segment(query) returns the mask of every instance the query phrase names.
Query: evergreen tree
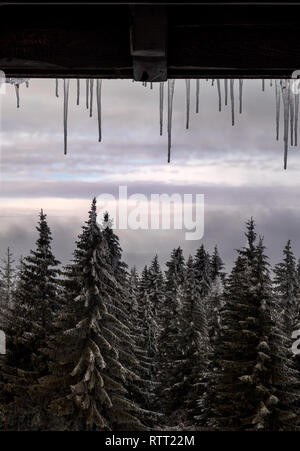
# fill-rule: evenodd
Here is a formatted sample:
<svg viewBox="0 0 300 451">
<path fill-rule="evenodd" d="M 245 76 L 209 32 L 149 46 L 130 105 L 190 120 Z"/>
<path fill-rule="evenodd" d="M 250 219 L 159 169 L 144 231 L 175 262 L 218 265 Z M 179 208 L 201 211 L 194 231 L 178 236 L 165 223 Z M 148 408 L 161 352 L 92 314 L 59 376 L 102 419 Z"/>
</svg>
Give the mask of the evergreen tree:
<svg viewBox="0 0 300 451">
<path fill-rule="evenodd" d="M 246 241 L 246 246 L 242 247 L 238 252 L 241 256 L 245 258 L 249 266 L 250 265 L 251 265 L 256 256 L 256 243 L 257 235 L 255 229 L 255 222 L 253 218 L 251 217 L 246 223 L 246 229 L 247 229 L 245 233 Z"/>
<path fill-rule="evenodd" d="M 159 338 L 159 361 L 158 376 L 160 384 L 158 391 L 160 398 L 162 407 L 167 414 L 181 407 L 180 390 L 178 390 L 179 379 L 177 363 L 182 358 L 182 354 L 180 346 L 180 337 L 178 333 L 180 329 L 180 313 L 182 306 L 181 300 L 182 298 L 182 287 L 185 276 L 185 265 L 181 247 L 173 250 L 170 260 L 166 263 L 167 269 L 166 273 L 165 292 L 165 298 L 161 310 L 161 332 Z"/>
<path fill-rule="evenodd" d="M 136 269 L 136 267 L 131 268 L 131 269 L 128 281 L 128 294 L 130 310 L 130 314 L 132 318 L 134 318 L 135 323 L 137 321 L 138 313 L 138 309 L 139 287 L 139 282 L 140 282 L 138 273 Z"/>
<path fill-rule="evenodd" d="M 60 429 L 81 430 L 123 430 L 138 429 L 143 427 L 137 417 L 139 411 L 137 406 L 129 400 L 124 381 L 135 380 L 139 378 L 121 363 L 123 348 L 122 343 L 129 338 L 129 329 L 110 312 L 112 283 L 116 283 L 111 276 L 109 249 L 106 241 L 97 224 L 96 203 L 94 198 L 89 215 L 89 219 L 85 225 L 77 243 L 73 265 L 68 272 L 70 294 L 78 286 L 78 291 L 72 301 L 67 303 L 63 312 L 58 318 L 56 336 L 48 343 L 48 352 L 51 359 L 50 366 L 51 375 L 40 379 L 41 387 L 55 397 L 49 405 L 49 410 L 55 415 L 61 417 Z"/>
<path fill-rule="evenodd" d="M 2 303 L 3 307 L 12 307 L 12 299 L 14 287 L 14 275 L 15 273 L 13 255 L 8 246 L 5 257 L 2 261 L 3 263 L 0 269 L 0 279 L 1 293 Z"/>
<path fill-rule="evenodd" d="M 122 310 L 127 307 L 124 305 L 128 302 L 126 288 L 126 282 L 128 274 L 128 268 L 126 263 L 122 259 L 122 250 L 119 241 L 119 237 L 114 233 L 113 228 L 113 222 L 108 213 L 105 213 L 103 218 L 102 227 L 101 227 L 103 235 L 108 247 L 108 252 L 107 257 L 108 264 L 117 283 L 114 285 L 116 293 L 118 290 L 118 297 L 121 304 L 116 304 L 120 309 L 121 316 L 123 315 Z"/>
<path fill-rule="evenodd" d="M 131 269 L 131 270 L 128 282 L 128 291 L 130 310 L 129 308 L 129 313 L 131 321 L 131 325 L 134 331 L 135 349 L 135 355 L 139 363 L 138 373 L 141 378 L 139 384 L 136 388 L 134 396 L 139 403 L 145 408 L 145 407 L 149 408 L 152 400 L 150 391 L 150 382 L 152 365 L 145 346 L 146 340 L 145 338 L 143 316 L 141 314 L 141 308 L 140 306 L 141 302 L 140 287 L 141 281 L 135 267 Z"/>
<path fill-rule="evenodd" d="M 142 413 L 143 423 L 149 427 L 153 427 L 158 421 L 161 415 L 157 410 L 157 405 L 155 401 L 156 372 L 154 355 L 155 356 L 157 352 L 157 335 L 156 337 L 157 326 L 151 303 L 149 298 L 148 279 L 148 269 L 146 266 L 138 279 L 134 270 L 131 274 L 130 280 L 135 279 L 134 286 L 138 281 L 138 288 L 136 296 L 137 310 L 131 315 L 131 319 L 134 331 L 134 336 L 136 345 L 135 350 L 136 357 L 139 363 L 137 371 L 140 376 L 140 380 L 135 389 L 134 399 L 138 400 L 143 409 Z"/>
<path fill-rule="evenodd" d="M 275 290 L 278 295 L 287 329 L 291 334 L 294 327 L 298 309 L 299 307 L 299 284 L 296 264 L 296 260 L 291 247 L 291 242 L 289 239 L 283 251 L 283 260 L 275 266 L 274 270 L 275 276 L 274 283 L 275 281 Z"/>
<path fill-rule="evenodd" d="M 223 306 L 224 301 L 223 300 L 223 292 L 224 290 L 222 276 L 217 276 L 214 281 L 211 288 L 209 295 L 207 297 L 207 303 L 206 303 L 209 308 L 206 313 L 207 319 L 208 335 L 210 343 L 221 328 L 220 315 L 221 310 Z"/>
<path fill-rule="evenodd" d="M 19 286 L 20 286 L 23 274 L 24 266 L 24 259 L 22 255 L 21 255 L 18 260 L 18 262 L 15 268 L 14 287 L 14 291 L 18 290 Z"/>
<path fill-rule="evenodd" d="M 53 319 L 59 307 L 59 298 L 57 293 L 58 279 L 60 272 L 58 268 L 59 263 L 55 258 L 51 249 L 51 233 L 46 220 L 46 216 L 41 210 L 40 219 L 37 227 L 38 237 L 36 248 L 24 260 L 12 306 L 5 314 L 4 330 L 6 334 L 7 346 L 7 353 L 0 367 L 0 385 L 5 412 L 6 429 L 38 429 L 42 427 L 46 417 L 43 401 L 35 396 L 31 390 L 39 377 L 47 372 L 47 362 L 41 350 L 45 345 L 52 328 Z"/>
<path fill-rule="evenodd" d="M 145 351 L 144 360 L 144 366 L 148 368 L 148 377 L 152 382 L 156 380 L 156 363 L 158 348 L 158 327 L 157 318 L 154 305 L 151 300 L 150 275 L 150 270 L 146 267 L 144 267 L 140 280 L 139 299 L 139 315 L 141 330 L 141 335 L 139 341 L 140 347 Z M 152 394 L 150 394 L 150 399 L 152 398 Z"/>
<path fill-rule="evenodd" d="M 300 287 L 300 259 L 298 259 L 296 271 L 297 271 L 297 278 L 298 284 Z"/>
<path fill-rule="evenodd" d="M 267 258 L 264 253 L 265 249 L 262 238 L 260 238 L 257 248 L 254 269 L 254 277 L 253 284 L 257 292 L 256 296 L 260 303 L 260 318 L 264 334 L 258 346 L 258 354 L 257 361 L 252 374 L 254 384 L 259 377 L 263 382 L 267 391 L 259 390 L 260 398 L 260 403 L 254 418 L 255 429 L 262 429 L 275 431 L 286 430 L 294 430 L 298 429 L 299 419 L 299 410 L 300 392 L 299 373 L 295 370 L 295 366 L 291 351 L 292 344 L 290 331 L 286 330 L 286 325 L 284 319 L 281 314 L 281 304 L 274 295 L 268 265 Z M 269 331 L 269 350 L 264 339 Z M 268 304 L 268 295 L 270 300 L 270 304 Z"/>
<path fill-rule="evenodd" d="M 131 398 L 141 406 L 140 412 L 143 416 L 143 422 L 148 425 L 152 418 L 155 414 L 149 410 L 149 398 L 148 393 L 150 389 L 150 378 L 149 368 L 144 366 L 145 361 L 140 361 L 141 354 L 147 355 L 147 349 L 140 346 L 139 328 L 137 329 L 135 323 L 135 319 L 131 314 L 131 308 L 128 290 L 128 268 L 126 263 L 122 259 L 122 250 L 119 242 L 119 238 L 114 232 L 112 227 L 113 223 L 108 214 L 105 212 L 102 225 L 102 233 L 108 248 L 107 261 L 111 277 L 114 283 L 110 285 L 110 290 L 112 302 L 111 305 L 112 309 L 111 312 L 124 324 L 128 327 L 129 333 L 122 343 L 119 350 L 120 362 L 127 368 L 139 376 L 139 382 L 129 379 L 125 382 L 125 386 L 128 391 Z"/>
<path fill-rule="evenodd" d="M 187 262 L 185 276 L 182 289 L 180 317 L 179 342 L 177 345 L 180 346 L 180 359 L 176 362 L 177 368 L 177 376 L 178 382 L 176 391 L 181 402 L 182 407 L 188 409 L 190 418 L 194 416 L 196 405 L 196 401 L 199 395 L 199 386 L 202 381 L 206 364 L 206 343 L 204 339 L 207 333 L 206 315 L 204 305 L 201 301 L 198 290 L 193 258 L 190 256 Z"/>
<path fill-rule="evenodd" d="M 206 406 L 210 411 L 211 423 L 223 429 L 256 430 L 284 430 L 296 428 L 295 402 L 297 398 L 297 374 L 293 368 L 290 352 L 290 342 L 280 321 L 275 322 L 272 316 L 272 311 L 277 309 L 272 287 L 265 250 L 262 240 L 256 246 L 255 222 L 251 219 L 247 224 L 247 234 L 248 246 L 241 249 L 239 256 L 229 278 L 225 300 L 225 305 L 221 312 L 221 323 L 222 327 L 214 344 L 215 360 L 216 366 L 212 380 L 208 402 L 215 398 L 215 404 Z"/>
<path fill-rule="evenodd" d="M 297 341 L 300 336 L 300 333 L 297 331 L 300 331 L 300 303 L 298 302 L 296 306 L 295 319 L 293 322 L 294 326 L 293 329 L 292 334 L 296 334 L 296 337 L 293 338 L 293 342 Z M 297 352 L 296 350 L 297 354 L 294 356 L 295 360 L 295 365 L 300 375 L 300 360 L 299 345 L 298 347 L 296 342 Z M 297 283 L 300 289 L 300 259 L 298 259 L 296 270 L 297 276 Z M 300 408 L 300 403 L 299 406 Z"/>
<path fill-rule="evenodd" d="M 224 266 L 225 266 L 219 254 L 217 246 L 214 246 L 214 251 L 211 257 L 210 263 L 211 271 L 211 278 L 212 284 L 219 276 L 223 281 L 225 277 Z"/>
<path fill-rule="evenodd" d="M 157 381 L 158 363 L 158 341 L 160 330 L 159 324 L 161 308 L 164 298 L 164 281 L 162 272 L 158 261 L 158 257 L 156 254 L 149 268 L 145 268 L 142 274 L 140 292 L 140 312 L 143 326 L 144 336 L 144 346 L 147 351 L 147 355 L 151 362 L 151 381 Z"/>
<path fill-rule="evenodd" d="M 208 295 L 211 286 L 212 280 L 212 276 L 211 278 L 212 271 L 209 254 L 206 251 L 203 244 L 202 244 L 196 253 L 194 261 L 196 280 L 197 278 L 197 284 L 200 298 L 203 299 Z"/>
<path fill-rule="evenodd" d="M 153 260 L 149 268 L 148 275 L 147 274 L 148 285 L 149 297 L 152 307 L 155 318 L 157 319 L 160 311 L 163 300 L 164 290 L 164 281 L 163 274 L 160 267 L 158 260 L 158 255 L 156 255 Z"/>
<path fill-rule="evenodd" d="M 197 408 L 194 409 L 194 417 L 203 425 L 211 427 L 216 425 L 212 419 L 215 414 L 214 404 L 216 403 L 215 392 L 212 388 L 213 383 L 218 365 L 218 361 L 219 357 L 218 353 L 218 349 L 215 345 L 218 340 L 222 330 L 221 321 L 221 311 L 224 304 L 223 295 L 224 285 L 221 277 L 217 276 L 212 284 L 211 289 L 206 299 L 206 324 L 207 328 L 206 341 L 203 345 L 204 352 L 200 353 L 200 357 L 202 357 L 202 368 L 199 368 L 200 388 L 197 393 L 198 400 L 197 404 Z M 202 337 L 204 335 L 202 331 Z"/>
<path fill-rule="evenodd" d="M 149 278 L 149 271 L 147 265 L 145 265 L 141 274 L 141 276 L 139 282 L 139 296 L 143 297 L 146 296 L 149 290 L 148 288 Z"/>
<path fill-rule="evenodd" d="M 198 398 L 202 396 L 205 386 L 206 374 L 204 370 L 208 363 L 207 359 L 208 359 L 209 346 L 208 333 L 208 320 L 211 307 L 208 303 L 209 301 L 209 295 L 213 281 L 213 271 L 219 272 L 221 269 L 221 259 L 218 258 L 214 261 L 205 249 L 203 243 L 196 253 L 194 260 L 194 269 L 196 281 L 196 286 L 198 297 L 199 308 L 202 312 L 201 316 L 202 320 L 197 326 L 200 335 L 199 340 L 199 354 L 201 362 L 198 373 L 199 383 L 197 394 Z M 211 265 L 212 260 L 215 266 Z M 194 414 L 199 413 L 195 410 Z M 218 255 L 215 252 L 214 256 Z"/>
</svg>

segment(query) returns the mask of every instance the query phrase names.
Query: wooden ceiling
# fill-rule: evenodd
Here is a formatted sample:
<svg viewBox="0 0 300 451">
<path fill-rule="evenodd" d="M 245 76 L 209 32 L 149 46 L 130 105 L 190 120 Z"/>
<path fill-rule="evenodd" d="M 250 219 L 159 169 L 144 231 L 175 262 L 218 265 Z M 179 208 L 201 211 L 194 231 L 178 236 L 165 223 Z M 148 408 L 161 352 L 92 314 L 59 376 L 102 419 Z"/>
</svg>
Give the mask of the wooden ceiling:
<svg viewBox="0 0 300 451">
<path fill-rule="evenodd" d="M 197 2 L 190 1 L 183 4 L 176 2 L 155 3 L 118 1 L 102 2 L 90 1 L 83 4 L 75 0 L 61 2 L 41 1 L 37 4 L 28 1 L 10 2 L 1 2 L 0 49 L 0 68 L 9 76 L 14 77 L 124 78 L 148 81 L 161 81 L 167 78 L 240 77 L 263 77 L 268 78 L 289 77 L 294 70 L 300 69 L 300 5 L 295 2 Z"/>
</svg>

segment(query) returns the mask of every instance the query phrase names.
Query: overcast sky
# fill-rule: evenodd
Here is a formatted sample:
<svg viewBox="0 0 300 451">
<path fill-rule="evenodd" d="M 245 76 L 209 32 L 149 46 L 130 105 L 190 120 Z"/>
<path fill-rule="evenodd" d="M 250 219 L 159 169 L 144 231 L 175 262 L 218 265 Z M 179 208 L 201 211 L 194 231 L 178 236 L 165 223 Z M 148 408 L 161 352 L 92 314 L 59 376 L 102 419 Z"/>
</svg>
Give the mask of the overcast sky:
<svg viewBox="0 0 300 451">
<path fill-rule="evenodd" d="M 103 142 L 98 144 L 96 113 L 91 119 L 85 107 L 84 81 L 81 82 L 80 106 L 76 106 L 75 81 L 71 81 L 68 132 L 69 136 L 68 155 L 63 156 L 63 107 L 62 84 L 60 80 L 60 97 L 55 98 L 55 80 L 30 80 L 30 88 L 20 87 L 21 105 L 17 110 L 14 86 L 7 86 L 6 94 L 1 96 L 2 123 L 1 132 L 1 147 L 0 252 L 9 245 L 16 256 L 27 253 L 33 247 L 36 237 L 35 226 L 40 207 L 46 211 L 53 235 L 53 247 L 57 257 L 65 263 L 71 256 L 75 240 L 86 217 L 92 197 L 105 193 L 117 193 L 119 185 L 127 185 L 129 194 L 142 193 L 148 196 L 153 193 L 205 194 L 205 233 L 202 241 L 185 241 L 184 231 L 118 231 L 126 262 L 140 268 L 158 252 L 162 264 L 166 261 L 172 248 L 181 244 L 186 256 L 203 242 L 210 251 L 216 243 L 229 269 L 235 257 L 235 249 L 244 244 L 244 222 L 252 215 L 257 223 L 257 230 L 264 238 L 272 264 L 280 260 L 282 248 L 287 240 L 291 239 L 296 255 L 300 258 L 299 226 L 300 222 L 299 194 L 300 182 L 300 148 L 292 148 L 289 153 L 288 170 L 283 171 L 283 143 L 275 141 L 275 93 L 267 81 L 265 93 L 261 91 L 261 81 L 244 80 L 243 113 L 238 114 L 238 82 L 235 81 L 236 125 L 232 128 L 230 106 L 224 107 L 224 95 L 222 91 L 222 112 L 218 111 L 217 88 L 204 80 L 200 85 L 200 113 L 195 115 L 195 81 L 191 82 L 191 109 L 190 130 L 185 130 L 185 81 L 176 81 L 174 99 L 172 161 L 167 165 L 166 114 L 163 137 L 159 136 L 158 85 L 151 90 L 131 81 L 102 81 L 102 94 Z"/>
</svg>

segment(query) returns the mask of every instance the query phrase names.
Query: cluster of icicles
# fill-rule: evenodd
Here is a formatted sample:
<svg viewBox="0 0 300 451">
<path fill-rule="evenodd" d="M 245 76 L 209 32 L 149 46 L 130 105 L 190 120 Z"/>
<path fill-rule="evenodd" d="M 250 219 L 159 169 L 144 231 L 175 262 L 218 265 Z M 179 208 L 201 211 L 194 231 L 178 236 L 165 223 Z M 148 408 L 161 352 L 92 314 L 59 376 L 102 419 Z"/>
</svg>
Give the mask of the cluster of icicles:
<svg viewBox="0 0 300 451">
<path fill-rule="evenodd" d="M 287 162 L 289 138 L 289 129 L 290 131 L 290 144 L 296 146 L 297 142 L 298 117 L 299 107 L 299 93 L 293 93 L 292 84 L 295 80 L 285 79 L 280 80 L 270 80 L 270 88 L 274 85 L 275 89 L 276 117 L 276 140 L 279 140 L 279 132 L 281 101 L 282 97 L 283 108 L 284 130 L 283 136 L 284 146 L 284 169 L 287 169 Z M 234 82 L 238 81 L 239 99 L 239 113 L 242 113 L 243 85 L 243 79 L 224 79 L 222 85 L 220 79 L 211 79 L 211 83 L 217 87 L 219 111 L 222 111 L 222 86 L 224 82 L 224 105 L 227 106 L 229 97 L 231 108 L 231 120 L 233 126 L 235 123 L 235 89 Z M 97 106 L 99 142 L 102 138 L 101 113 L 101 95 L 102 79 L 85 79 L 85 99 L 86 107 L 91 118 L 93 114 L 93 101 L 94 91 L 96 88 L 96 104 Z M 167 82 L 168 109 L 167 113 L 168 155 L 168 162 L 170 162 L 171 150 L 172 115 L 175 80 L 170 78 Z M 64 115 L 64 153 L 67 154 L 67 132 L 70 79 L 63 79 Z M 165 82 L 159 82 L 159 111 L 160 135 L 163 135 L 163 116 L 164 92 Z M 191 85 L 191 79 L 185 80 L 186 92 L 186 128 L 189 129 L 190 111 Z M 29 84 L 29 79 L 23 78 L 8 78 L 7 82 L 15 86 L 17 101 L 17 106 L 19 109 L 20 103 L 19 85 L 25 83 L 27 88 Z M 200 80 L 196 78 L 196 114 L 199 110 Z M 76 87 L 77 91 L 76 104 L 79 105 L 80 101 L 81 83 L 81 79 L 76 79 Z M 59 98 L 59 80 L 55 79 L 55 95 Z M 144 87 L 150 86 L 153 90 L 153 83 L 141 82 Z M 262 90 L 265 91 L 265 81 L 263 78 L 262 83 Z"/>
</svg>

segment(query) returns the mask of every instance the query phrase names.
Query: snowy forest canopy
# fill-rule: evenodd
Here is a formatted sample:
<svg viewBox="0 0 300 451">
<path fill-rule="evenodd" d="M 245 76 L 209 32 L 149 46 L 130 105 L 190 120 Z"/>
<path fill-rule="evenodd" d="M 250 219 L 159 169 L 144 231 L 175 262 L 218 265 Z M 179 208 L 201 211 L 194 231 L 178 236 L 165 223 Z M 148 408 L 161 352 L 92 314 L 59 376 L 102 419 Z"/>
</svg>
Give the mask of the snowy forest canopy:
<svg viewBox="0 0 300 451">
<path fill-rule="evenodd" d="M 130 270 L 122 259 L 122 250 L 107 214 L 103 219 L 104 228 L 98 226 L 95 199 L 76 243 L 73 260 L 63 269 L 53 254 L 51 247 L 51 234 L 45 214 L 41 211 L 37 229 L 37 240 L 34 250 L 16 264 L 9 248 L 2 264 L 0 285 L 1 313 L 0 329 L 6 333 L 7 353 L 0 357 L 0 428 L 4 430 L 121 430 L 164 429 L 298 430 L 300 398 L 300 367 L 298 357 L 292 354 L 291 333 L 299 327 L 300 265 L 293 253 L 290 241 L 285 245 L 281 262 L 270 269 L 262 237 L 257 236 L 254 219 L 246 222 L 247 245 L 238 250 L 233 270 L 227 275 L 217 247 L 210 256 L 203 245 L 185 261 L 181 247 L 174 249 L 163 273 L 157 255 L 139 275 L 134 268 Z"/>
</svg>

